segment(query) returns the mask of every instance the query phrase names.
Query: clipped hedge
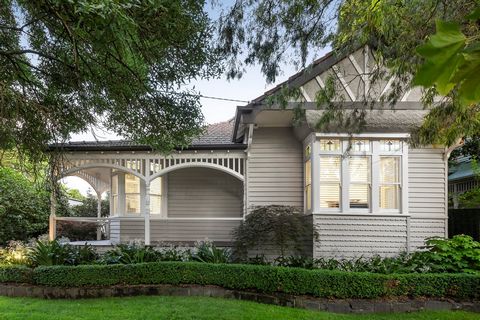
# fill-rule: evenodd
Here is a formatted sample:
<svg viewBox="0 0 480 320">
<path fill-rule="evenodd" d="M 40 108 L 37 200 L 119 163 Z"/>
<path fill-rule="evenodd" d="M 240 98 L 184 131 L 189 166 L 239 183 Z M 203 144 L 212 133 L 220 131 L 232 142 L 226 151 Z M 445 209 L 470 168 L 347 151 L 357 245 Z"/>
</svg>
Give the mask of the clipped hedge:
<svg viewBox="0 0 480 320">
<path fill-rule="evenodd" d="M 369 273 L 361 273 L 263 266 L 232 264 L 218 264 L 175 262 L 157 262 L 149 263 L 122 265 L 85 265 L 72 267 L 66 266 L 39 267 L 33 270 L 33 284 L 49 286 L 70 287 L 121 285 L 156 284 L 170 284 L 175 285 L 182 284 L 215 285 L 230 289 L 245 290 L 253 290 L 266 293 L 277 292 L 299 295 L 310 295 L 318 297 L 335 298 L 373 298 L 393 296 L 405 296 L 446 297 L 462 299 L 480 299 L 480 275 L 460 274 L 393 274 L 389 275 Z"/>
<path fill-rule="evenodd" d="M 25 266 L 5 265 L 0 265 L 0 283 L 32 283 L 33 281 L 32 276 L 33 274 L 33 270 Z"/>
</svg>

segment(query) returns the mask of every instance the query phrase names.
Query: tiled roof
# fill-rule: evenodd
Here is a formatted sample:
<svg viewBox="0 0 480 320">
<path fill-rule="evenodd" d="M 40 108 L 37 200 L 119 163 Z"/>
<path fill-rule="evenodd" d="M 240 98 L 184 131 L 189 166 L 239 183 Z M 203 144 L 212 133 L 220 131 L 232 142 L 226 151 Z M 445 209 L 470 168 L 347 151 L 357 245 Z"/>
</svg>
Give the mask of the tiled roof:
<svg viewBox="0 0 480 320">
<path fill-rule="evenodd" d="M 232 142 L 233 119 L 226 121 L 208 125 L 204 134 L 194 139 L 189 149 L 203 149 L 214 148 L 218 149 L 237 148 L 245 148 L 244 144 Z M 49 145 L 49 149 L 55 149 L 60 148 L 66 150 L 76 151 L 113 150 L 117 151 L 128 150 L 151 150 L 150 146 L 136 144 L 135 142 L 127 140 L 110 140 L 106 141 L 75 141 L 62 144 L 55 144 Z"/>
<path fill-rule="evenodd" d="M 362 132 L 375 133 L 398 133 L 409 132 L 414 129 L 419 127 L 422 123 L 424 118 L 428 112 L 428 110 L 367 110 L 364 120 L 365 120 L 365 124 L 362 128 Z M 316 129 L 316 125 L 325 111 L 323 110 L 306 110 L 306 120 L 309 127 L 315 130 Z M 339 123 L 332 122 L 322 131 L 327 132 L 335 132 L 348 130 L 348 128 L 342 128 Z M 344 111 L 347 113 L 353 111 Z"/>
<path fill-rule="evenodd" d="M 233 119 L 226 121 L 208 125 L 205 133 L 193 140 L 192 146 L 201 145 L 209 145 L 213 144 L 217 145 L 228 144 L 232 144 L 232 137 L 234 121 Z"/>
</svg>

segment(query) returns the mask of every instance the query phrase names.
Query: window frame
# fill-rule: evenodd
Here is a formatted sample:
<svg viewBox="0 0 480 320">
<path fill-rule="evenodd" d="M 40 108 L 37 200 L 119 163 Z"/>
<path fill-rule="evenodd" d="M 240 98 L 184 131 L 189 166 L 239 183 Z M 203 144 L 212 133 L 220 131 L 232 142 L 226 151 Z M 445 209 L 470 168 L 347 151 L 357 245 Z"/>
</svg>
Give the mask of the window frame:
<svg viewBox="0 0 480 320">
<path fill-rule="evenodd" d="M 303 146 L 304 163 L 303 167 L 304 171 L 303 188 L 304 206 L 304 210 L 309 213 L 313 211 L 313 185 L 313 177 L 314 179 L 313 170 L 313 163 L 314 165 L 313 157 L 314 159 L 313 145 L 312 143 L 308 143 Z M 310 166 L 310 176 L 308 177 L 306 168 L 308 161 Z M 310 198 L 310 202 L 308 201 L 307 192 L 307 187 L 309 187 Z"/>
<path fill-rule="evenodd" d="M 119 193 L 120 195 L 119 188 L 119 178 L 118 173 L 113 173 L 111 176 L 111 182 L 110 187 L 111 195 L 110 212 L 110 216 L 117 216 L 120 214 L 119 211 L 119 206 L 120 200 Z M 115 193 L 114 190 L 114 181 L 117 181 L 115 182 L 116 188 Z"/>
<path fill-rule="evenodd" d="M 371 212 L 373 204 L 372 190 L 373 188 L 372 183 L 373 179 L 372 176 L 373 170 L 372 165 L 373 161 L 371 153 L 367 151 L 358 152 L 350 153 L 345 157 L 347 158 L 345 170 L 346 182 L 344 189 L 347 191 L 342 195 L 345 199 L 346 204 L 345 205 L 346 211 L 357 212 Z M 350 190 L 352 185 L 367 185 L 368 194 L 367 198 L 368 208 L 352 208 L 350 200 Z M 367 178 L 367 182 L 356 181 L 352 181 L 350 174 L 350 163 L 352 158 L 363 158 L 367 159 L 367 171 L 368 169 Z M 371 145 L 370 148 L 371 151 Z"/>
<path fill-rule="evenodd" d="M 141 216 L 142 214 L 142 180 L 137 176 L 133 174 L 129 173 L 125 173 L 124 176 L 124 184 L 125 188 L 124 197 L 124 215 L 127 216 Z M 138 179 L 138 194 L 137 192 L 131 193 L 133 192 L 127 192 L 127 175 L 133 176 L 136 179 Z M 139 212 L 135 212 L 128 212 L 128 204 L 127 206 L 128 200 L 128 196 L 138 196 Z"/>
<path fill-rule="evenodd" d="M 338 183 L 339 189 L 339 204 L 338 208 L 332 207 L 320 207 L 320 201 L 318 203 L 318 207 L 321 211 L 328 212 L 341 212 L 342 210 L 343 178 L 343 161 L 341 152 L 341 148 L 339 152 L 328 151 L 328 153 L 323 153 L 319 155 L 318 160 L 318 179 L 317 177 L 319 187 L 317 188 L 318 198 L 320 199 L 321 185 L 337 185 Z M 333 157 L 337 157 L 340 159 L 339 174 L 339 181 L 337 182 L 329 181 L 325 181 L 323 184 L 320 180 L 321 166 L 322 161 L 321 160 L 322 157 L 326 158 Z"/>
<path fill-rule="evenodd" d="M 165 214 L 164 208 L 164 204 L 165 184 L 165 180 L 164 182 L 165 177 L 161 176 L 159 176 L 151 181 L 150 180 L 149 205 L 149 212 L 151 216 L 157 217 L 161 217 Z M 153 213 L 152 206 L 152 199 L 156 197 L 160 199 L 160 205 L 159 212 Z M 156 181 L 158 179 L 160 182 L 160 193 L 153 193 L 152 190 L 151 186 L 152 182 Z"/>
<path fill-rule="evenodd" d="M 367 214 L 371 215 L 400 214 L 408 214 L 408 144 L 405 140 L 406 137 L 402 135 L 397 136 L 367 135 L 363 135 L 352 137 L 348 135 L 339 135 L 331 137 L 327 135 L 317 133 L 312 148 L 316 152 L 312 152 L 312 195 L 312 213 Z M 331 156 L 338 155 L 342 156 L 340 172 L 341 177 L 340 188 L 340 204 L 339 208 L 320 208 L 320 156 Z M 364 156 L 369 157 L 369 208 L 350 208 L 350 179 L 349 158 L 352 156 Z M 380 186 L 385 185 L 380 182 L 380 157 L 399 157 L 399 190 L 398 209 L 382 209 L 380 205 Z M 340 139 L 341 151 L 320 151 L 320 139 Z M 356 151 L 352 150 L 350 143 L 356 140 L 365 140 L 369 141 L 369 151 Z M 390 141 L 392 140 L 399 141 L 400 146 L 398 150 L 388 151 L 382 151 L 381 144 L 384 141 Z"/>
</svg>

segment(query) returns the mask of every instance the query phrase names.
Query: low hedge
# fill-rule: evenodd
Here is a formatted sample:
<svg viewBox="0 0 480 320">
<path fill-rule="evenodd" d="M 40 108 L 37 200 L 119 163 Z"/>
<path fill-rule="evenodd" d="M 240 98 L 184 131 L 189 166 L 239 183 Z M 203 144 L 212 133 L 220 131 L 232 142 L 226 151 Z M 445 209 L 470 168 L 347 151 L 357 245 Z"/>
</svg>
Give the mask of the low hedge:
<svg viewBox="0 0 480 320">
<path fill-rule="evenodd" d="M 0 283 L 32 283 L 33 281 L 32 276 L 33 274 L 33 270 L 25 266 L 5 265 L 0 265 Z"/>
<path fill-rule="evenodd" d="M 33 270 L 32 283 L 47 286 L 74 287 L 120 285 L 157 284 L 170 284 L 175 285 L 182 284 L 215 285 L 230 289 L 245 290 L 253 290 L 266 293 L 279 292 L 290 294 L 332 298 L 373 298 L 393 296 L 405 296 L 446 297 L 462 299 L 480 299 L 480 275 L 460 274 L 399 274 L 391 275 L 368 273 L 361 273 L 265 266 L 232 264 L 219 264 L 176 262 L 157 262 L 149 263 L 122 265 L 96 265 L 39 267 Z"/>
</svg>

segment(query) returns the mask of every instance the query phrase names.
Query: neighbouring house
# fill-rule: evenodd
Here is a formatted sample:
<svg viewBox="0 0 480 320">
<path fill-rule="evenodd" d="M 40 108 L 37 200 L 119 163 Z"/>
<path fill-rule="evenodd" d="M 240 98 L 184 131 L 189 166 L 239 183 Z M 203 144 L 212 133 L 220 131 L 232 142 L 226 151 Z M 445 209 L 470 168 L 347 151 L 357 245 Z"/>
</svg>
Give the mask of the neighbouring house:
<svg viewBox="0 0 480 320">
<path fill-rule="evenodd" d="M 412 251 L 424 244 L 425 237 L 447 236 L 447 162 L 449 150 L 442 146 L 410 147 L 408 141 L 410 131 L 420 125 L 427 112 L 419 101 L 420 90 L 409 90 L 393 109 L 376 102 L 391 90 L 391 80 L 371 85 L 368 75 L 370 69 L 375 67 L 374 59 L 367 47 L 340 58 L 331 53 L 314 62 L 312 66 L 292 76 L 285 82 L 238 109 L 233 120 L 210 125 L 204 135 L 196 139 L 190 147 L 165 156 L 153 152 L 150 147 L 126 141 L 80 142 L 53 145 L 49 148 L 65 151 L 65 163 L 58 177 L 74 175 L 84 178 L 98 194 L 108 191 L 110 197 L 109 238 L 111 242 L 124 242 L 136 239 L 144 240 L 146 244 L 165 243 L 189 243 L 207 238 L 222 246 L 232 242 L 232 231 L 255 206 L 275 204 L 301 207 L 318 232 L 318 239 L 310 235 L 310 256 L 315 257 L 348 257 L 374 255 L 391 256 L 403 251 Z M 317 93 L 330 78 L 335 76 L 339 95 L 337 104 L 349 113 L 360 107 L 366 114 L 361 133 L 353 134 L 339 123 L 330 123 L 327 129 L 319 130 L 317 124 L 324 110 L 314 102 Z M 266 102 L 287 86 L 300 89 L 301 97 L 283 106 Z M 55 221 L 62 218 L 56 216 L 52 211 L 50 236 L 55 237 Z M 365 110 L 361 101 L 366 97 L 374 103 Z M 296 118 L 298 108 L 305 111 L 300 119 Z"/>
<path fill-rule="evenodd" d="M 448 185 L 449 191 L 449 198 L 452 200 L 449 202 L 449 206 L 455 209 L 459 208 L 459 196 L 464 193 L 479 187 L 480 183 L 477 177 L 477 175 L 474 171 L 472 159 L 468 156 L 464 156 L 454 160 L 454 164 L 449 167 Z"/>
</svg>

